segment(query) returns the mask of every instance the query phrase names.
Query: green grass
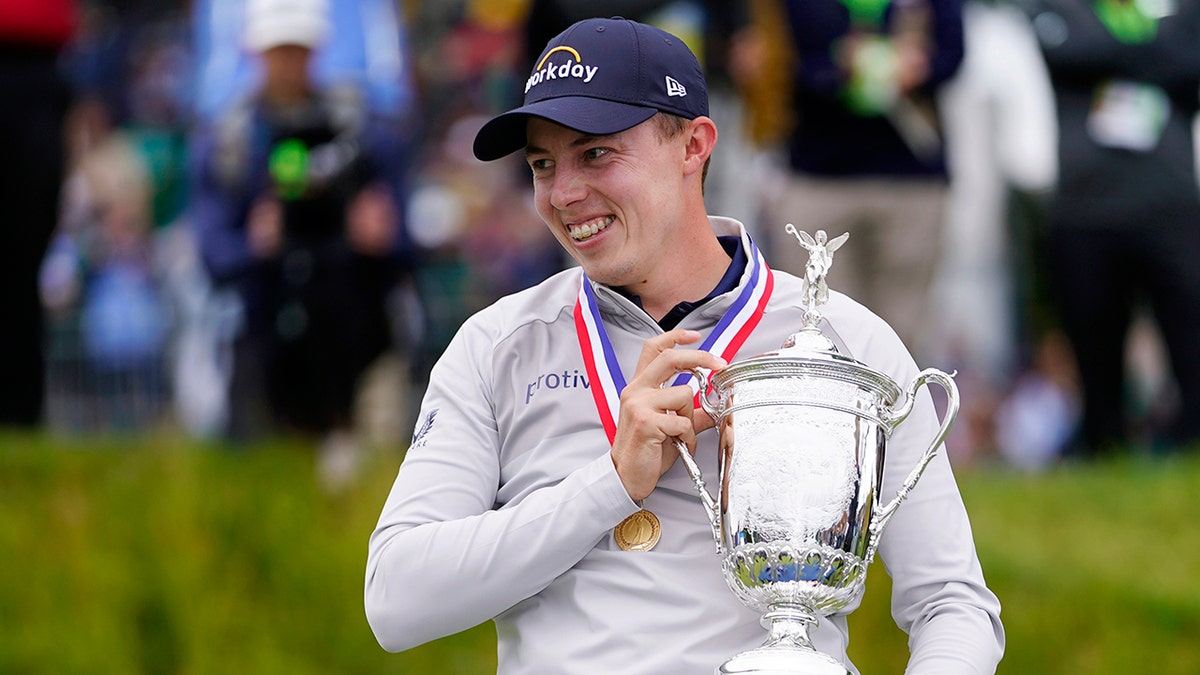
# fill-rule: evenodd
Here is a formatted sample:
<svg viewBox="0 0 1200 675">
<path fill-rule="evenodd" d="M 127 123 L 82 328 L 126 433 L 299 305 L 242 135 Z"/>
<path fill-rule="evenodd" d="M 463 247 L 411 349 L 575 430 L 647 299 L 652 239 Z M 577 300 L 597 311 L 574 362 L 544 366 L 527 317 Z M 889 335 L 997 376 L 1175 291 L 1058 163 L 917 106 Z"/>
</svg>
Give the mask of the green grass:
<svg viewBox="0 0 1200 675">
<path fill-rule="evenodd" d="M 1188 458 L 1154 461 L 1138 457 L 1092 465 L 1071 465 L 1040 476 L 1001 471 L 977 471 L 960 477 L 960 486 L 971 517 L 977 548 L 990 587 L 999 595 L 1009 645 L 998 672 L 1011 675 L 1086 673 L 1091 675 L 1141 673 L 1192 675 L 1200 672 L 1200 536 L 1190 509 L 1200 489 L 1200 452 Z M 889 581 L 878 562 L 871 572 L 865 604 L 852 617 L 852 655 L 864 673 L 899 673 L 906 638 L 895 630 L 887 612 Z M 874 644 L 862 645 L 863 635 L 889 635 L 886 655 L 878 659 Z"/>
<path fill-rule="evenodd" d="M 229 452 L 160 439 L 61 444 L 48 439 L 0 438 L 0 648 L 0 674 L 254 673 L 478 673 L 494 671 L 493 647 L 475 648 L 482 641 L 474 634 L 400 656 L 386 654 L 375 644 L 362 610 L 362 590 L 367 539 L 389 488 L 398 457 L 384 458 L 356 492 L 335 498 L 324 495 L 315 480 L 311 453 L 305 448 L 280 446 Z M 494 642 L 490 626 L 480 631 Z"/>
<path fill-rule="evenodd" d="M 398 655 L 386 654 L 375 643 L 362 612 L 362 585 L 367 539 L 390 485 L 400 455 L 382 452 L 363 483 L 352 493 L 332 497 L 319 490 L 308 449 L 284 442 L 252 450 L 228 451 L 166 437 L 77 441 L 11 434 L 0 436 L 0 673 L 18 675 L 64 674 L 369 673 L 442 673 L 467 675 L 495 672 L 494 632 L 490 624 Z M 1200 673 L 1200 537 L 1189 509 L 1200 490 L 1200 458 L 1169 461 L 1130 460 L 1065 468 L 1037 476 L 981 469 L 959 476 L 986 576 L 1003 603 L 1009 644 L 1001 674 Z M 887 613 L 889 581 L 878 563 L 870 573 L 865 604 L 852 616 L 852 655 L 865 675 L 902 672 L 907 646 Z"/>
</svg>

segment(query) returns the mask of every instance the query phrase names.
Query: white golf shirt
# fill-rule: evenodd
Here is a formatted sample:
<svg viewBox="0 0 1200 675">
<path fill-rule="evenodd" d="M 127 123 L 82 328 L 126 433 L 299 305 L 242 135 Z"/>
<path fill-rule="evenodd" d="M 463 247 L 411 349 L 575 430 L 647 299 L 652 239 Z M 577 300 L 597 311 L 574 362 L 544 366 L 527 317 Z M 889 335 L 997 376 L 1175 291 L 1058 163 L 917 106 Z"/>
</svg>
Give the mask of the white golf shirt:
<svg viewBox="0 0 1200 675">
<path fill-rule="evenodd" d="M 573 319 L 581 272 L 571 268 L 534 287 L 501 300 L 466 321 L 433 370 L 413 439 L 369 543 L 365 590 L 366 615 L 382 647 L 396 652 L 494 620 L 497 627 L 499 675 L 588 674 L 708 674 L 735 653 L 758 646 L 766 637 L 759 614 L 742 605 L 725 584 L 708 517 L 681 462 L 676 462 L 643 504 L 662 521 L 661 539 L 651 552 L 624 552 L 614 542 L 613 527 L 639 509 L 621 485 L 592 396 Z M 1002 654 L 1004 639 L 997 598 L 985 585 L 964 506 L 944 452 L 938 454 L 883 533 L 879 553 L 893 579 L 893 616 L 910 637 L 910 673 L 992 674 Z M 920 372 L 899 339 L 880 318 L 845 296 L 831 291 L 821 328 L 845 354 L 907 386 Z M 920 389 L 913 411 L 889 438 L 881 498 L 889 501 L 938 431 L 939 422 L 927 389 Z M 603 322 L 623 371 L 631 377 L 645 339 L 662 332 L 656 322 L 630 300 L 601 285 L 593 285 Z M 737 355 L 739 359 L 777 350 L 784 338 L 803 326 L 801 279 L 774 270 L 774 290 L 761 321 Z M 824 618 L 811 633 L 815 646 L 855 670 L 845 654 L 849 638 L 845 616 Z M 709 333 L 737 294 L 737 290 L 712 299 L 685 317 L 679 327 Z M 696 460 L 710 485 L 717 484 L 716 429 L 699 434 Z M 711 216 L 717 234 L 740 236 L 741 223 Z"/>
</svg>

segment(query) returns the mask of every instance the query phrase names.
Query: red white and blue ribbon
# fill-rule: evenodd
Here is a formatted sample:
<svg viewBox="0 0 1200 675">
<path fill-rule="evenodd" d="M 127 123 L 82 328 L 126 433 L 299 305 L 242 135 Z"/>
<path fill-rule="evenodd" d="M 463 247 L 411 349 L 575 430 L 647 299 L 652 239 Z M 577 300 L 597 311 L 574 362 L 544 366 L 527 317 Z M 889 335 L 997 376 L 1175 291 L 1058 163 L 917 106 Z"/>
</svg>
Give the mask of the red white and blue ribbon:
<svg viewBox="0 0 1200 675">
<path fill-rule="evenodd" d="M 611 342 L 604 327 L 592 285 L 586 274 L 581 273 L 580 291 L 574 311 L 574 317 L 578 339 L 596 407 L 610 443 L 614 442 L 619 408 L 619 397 L 626 383 Z M 750 278 L 716 326 L 702 342 L 698 348 L 718 355 L 730 363 L 761 319 L 774 285 L 773 275 L 761 253 L 743 228 L 741 233 L 742 245 L 748 254 Z M 682 373 L 672 382 L 673 386 L 689 384 L 697 397 L 701 384 L 688 373 Z"/>
</svg>

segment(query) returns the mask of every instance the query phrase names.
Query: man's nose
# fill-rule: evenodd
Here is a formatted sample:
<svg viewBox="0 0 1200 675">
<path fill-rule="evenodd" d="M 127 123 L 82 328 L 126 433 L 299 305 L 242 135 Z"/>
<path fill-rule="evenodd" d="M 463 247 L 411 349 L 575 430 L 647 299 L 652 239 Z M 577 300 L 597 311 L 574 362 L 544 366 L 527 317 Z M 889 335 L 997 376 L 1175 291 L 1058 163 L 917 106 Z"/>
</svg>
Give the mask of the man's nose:
<svg viewBox="0 0 1200 675">
<path fill-rule="evenodd" d="M 558 209 L 564 209 L 582 199 L 586 194 L 586 188 L 584 180 L 579 171 L 569 167 L 565 168 L 560 166 L 556 168 L 553 186 L 551 194 L 551 205 Z"/>
</svg>

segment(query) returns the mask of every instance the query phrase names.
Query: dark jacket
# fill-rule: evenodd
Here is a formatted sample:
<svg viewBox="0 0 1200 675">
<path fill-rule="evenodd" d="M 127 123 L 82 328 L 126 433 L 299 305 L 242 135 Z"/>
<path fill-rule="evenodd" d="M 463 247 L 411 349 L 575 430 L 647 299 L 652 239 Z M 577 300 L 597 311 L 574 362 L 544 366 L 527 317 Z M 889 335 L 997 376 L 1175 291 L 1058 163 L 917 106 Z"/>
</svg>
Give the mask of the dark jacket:
<svg viewBox="0 0 1200 675">
<path fill-rule="evenodd" d="M 1167 218 L 1196 217 L 1198 206 L 1192 121 L 1197 112 L 1200 71 L 1200 6 L 1195 0 L 1177 0 L 1173 14 L 1159 19 L 1151 37 L 1121 40 L 1102 21 L 1089 0 L 1036 0 L 1026 5 L 1045 57 L 1056 97 L 1059 125 L 1059 181 L 1055 223 L 1074 227 L 1129 228 Z M 1123 99 L 1127 106 L 1116 106 Z"/>
<path fill-rule="evenodd" d="M 702 44 L 689 44 L 701 59 L 710 91 L 717 85 L 728 84 L 727 60 L 731 37 L 750 22 L 748 1 L 744 0 L 693 0 L 689 2 L 674 0 L 610 0 L 604 3 L 597 3 L 592 0 L 533 0 L 525 27 L 526 47 L 525 63 L 530 70 L 548 41 L 575 22 L 599 15 L 598 4 L 603 4 L 602 12 L 603 16 L 619 16 L 641 22 L 656 23 L 656 19 L 670 19 L 661 12 L 680 11 L 684 13 L 693 12 L 692 18 L 702 24 Z M 659 25 L 670 32 L 676 30 L 675 26 Z"/>
<path fill-rule="evenodd" d="M 828 176 L 945 176 L 946 169 L 940 137 L 941 129 L 933 99 L 939 87 L 955 74 L 964 55 L 961 0 L 916 0 L 886 3 L 879 22 L 853 21 L 846 2 L 838 0 L 788 0 L 784 3 L 796 58 L 793 95 L 794 128 L 788 140 L 790 166 L 800 172 Z M 855 113 L 847 104 L 848 72 L 836 62 L 839 45 L 853 33 L 888 36 L 897 30 L 904 12 L 919 13 L 930 48 L 930 76 L 903 108 L 889 115 Z M 912 122 L 936 133 L 936 137 L 906 135 L 903 120 L 913 114 L 921 116 Z"/>
</svg>

